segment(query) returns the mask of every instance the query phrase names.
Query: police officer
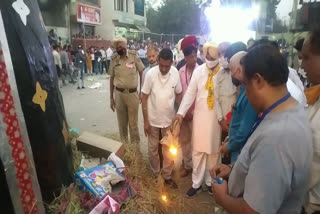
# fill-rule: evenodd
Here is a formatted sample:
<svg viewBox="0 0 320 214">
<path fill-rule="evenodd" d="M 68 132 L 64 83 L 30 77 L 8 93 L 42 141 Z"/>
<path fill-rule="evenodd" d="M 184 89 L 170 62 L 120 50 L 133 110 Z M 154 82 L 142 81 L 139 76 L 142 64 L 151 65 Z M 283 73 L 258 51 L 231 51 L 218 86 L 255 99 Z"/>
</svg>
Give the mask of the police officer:
<svg viewBox="0 0 320 214">
<path fill-rule="evenodd" d="M 121 142 L 128 142 L 128 126 L 129 124 L 130 139 L 131 143 L 139 143 L 140 140 L 138 126 L 138 110 L 139 106 L 138 83 L 138 74 L 140 77 L 140 92 L 141 90 L 141 78 L 144 67 L 142 62 L 135 51 L 127 50 L 127 40 L 122 37 L 118 37 L 112 41 L 112 46 L 116 49 L 116 53 L 112 56 L 110 65 L 109 69 L 110 79 L 110 106 L 113 112 L 116 109 L 120 135 Z"/>
</svg>

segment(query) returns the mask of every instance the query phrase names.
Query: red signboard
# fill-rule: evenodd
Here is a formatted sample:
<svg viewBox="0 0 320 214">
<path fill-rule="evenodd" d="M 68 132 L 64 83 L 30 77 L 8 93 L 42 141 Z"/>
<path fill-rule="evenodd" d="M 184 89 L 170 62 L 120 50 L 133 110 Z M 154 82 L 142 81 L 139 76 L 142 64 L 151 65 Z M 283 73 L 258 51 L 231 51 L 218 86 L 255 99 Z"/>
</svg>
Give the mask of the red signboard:
<svg viewBox="0 0 320 214">
<path fill-rule="evenodd" d="M 91 5 L 81 4 L 78 3 L 77 6 L 77 20 L 78 22 L 82 22 L 88 24 L 101 25 L 102 23 L 101 8 L 92 6 Z"/>
</svg>

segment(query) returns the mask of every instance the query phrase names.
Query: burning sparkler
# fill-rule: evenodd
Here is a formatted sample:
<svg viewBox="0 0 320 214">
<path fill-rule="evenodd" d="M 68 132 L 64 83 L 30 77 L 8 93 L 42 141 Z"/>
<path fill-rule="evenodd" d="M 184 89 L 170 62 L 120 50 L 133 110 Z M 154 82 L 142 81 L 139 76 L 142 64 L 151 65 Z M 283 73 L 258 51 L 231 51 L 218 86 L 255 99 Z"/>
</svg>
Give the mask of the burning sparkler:
<svg viewBox="0 0 320 214">
<path fill-rule="evenodd" d="M 166 195 L 162 195 L 161 197 L 162 201 L 167 202 L 168 202 L 168 199 Z"/>
<path fill-rule="evenodd" d="M 173 145 L 171 145 L 169 149 L 170 153 L 174 156 L 178 155 L 177 154 L 177 148 Z"/>
</svg>

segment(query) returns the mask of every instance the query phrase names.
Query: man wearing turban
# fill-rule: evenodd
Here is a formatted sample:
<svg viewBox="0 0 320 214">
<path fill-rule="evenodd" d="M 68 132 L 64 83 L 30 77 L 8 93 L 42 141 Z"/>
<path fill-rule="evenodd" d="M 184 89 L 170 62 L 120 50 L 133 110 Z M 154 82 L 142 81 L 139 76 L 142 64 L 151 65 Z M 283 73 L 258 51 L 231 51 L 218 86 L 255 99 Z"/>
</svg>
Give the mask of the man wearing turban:
<svg viewBox="0 0 320 214">
<path fill-rule="evenodd" d="M 218 56 L 218 49 L 216 45 L 211 43 L 206 43 L 204 46 L 204 54 L 206 58 L 206 62 L 194 70 L 191 81 L 185 94 L 175 119 L 181 123 L 183 119 L 194 102 L 195 102 L 195 107 L 193 117 L 192 144 L 192 163 L 193 167 L 192 178 L 193 185 L 186 194 L 187 199 L 193 197 L 196 193 L 201 191 L 201 186 L 204 180 L 208 188 L 209 194 L 212 194 L 211 185 L 211 178 L 208 170 L 218 161 L 219 147 L 221 135 L 221 130 L 215 109 L 214 84 L 213 77 L 217 74 L 220 69 L 220 66 Z"/>
<path fill-rule="evenodd" d="M 141 89 L 141 79 L 144 66 L 142 62 L 135 51 L 127 50 L 127 40 L 122 37 L 117 37 L 112 42 L 112 46 L 116 49 L 116 53 L 112 56 L 110 65 L 109 69 L 110 79 L 110 106 L 112 110 L 117 112 L 117 116 L 120 135 L 121 142 L 128 142 L 128 128 L 129 126 L 130 140 L 131 143 L 139 143 L 140 141 L 138 126 L 139 95 L 137 94 L 142 90 L 138 90 L 138 84 Z M 140 76 L 140 85 L 138 82 L 138 76 Z"/>
<path fill-rule="evenodd" d="M 192 172 L 192 160 L 191 147 L 192 127 L 194 104 L 193 104 L 188 111 L 182 122 L 180 130 L 180 135 L 179 140 L 182 152 L 182 165 L 180 175 L 181 177 L 185 177 Z M 179 71 L 182 88 L 182 94 L 184 95 L 186 92 L 192 78 L 194 70 L 199 66 L 197 63 L 197 41 L 195 36 L 186 36 L 181 43 L 181 47 L 183 52 L 186 63 Z"/>
</svg>

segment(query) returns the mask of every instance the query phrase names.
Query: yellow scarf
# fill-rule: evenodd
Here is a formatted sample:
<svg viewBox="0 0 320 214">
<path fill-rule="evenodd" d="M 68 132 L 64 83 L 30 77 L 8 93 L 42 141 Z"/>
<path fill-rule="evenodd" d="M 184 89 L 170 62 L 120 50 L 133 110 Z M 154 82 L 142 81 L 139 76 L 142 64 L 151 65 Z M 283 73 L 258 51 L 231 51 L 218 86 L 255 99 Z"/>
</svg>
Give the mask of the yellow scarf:
<svg viewBox="0 0 320 214">
<path fill-rule="evenodd" d="M 310 105 L 312 105 L 316 103 L 320 96 L 320 84 L 313 86 L 309 88 L 305 89 L 305 92 L 304 90 L 307 99 L 307 103 Z"/>
<path fill-rule="evenodd" d="M 212 82 L 213 77 L 220 69 L 220 65 L 219 63 L 213 71 L 207 67 L 208 72 L 209 72 L 207 81 L 205 87 L 206 90 L 208 90 L 208 94 L 207 101 L 208 108 L 209 110 L 213 109 L 214 103 L 214 91 L 213 80 Z"/>
</svg>

